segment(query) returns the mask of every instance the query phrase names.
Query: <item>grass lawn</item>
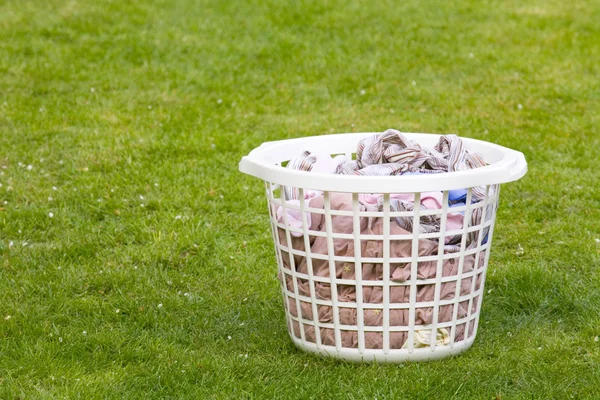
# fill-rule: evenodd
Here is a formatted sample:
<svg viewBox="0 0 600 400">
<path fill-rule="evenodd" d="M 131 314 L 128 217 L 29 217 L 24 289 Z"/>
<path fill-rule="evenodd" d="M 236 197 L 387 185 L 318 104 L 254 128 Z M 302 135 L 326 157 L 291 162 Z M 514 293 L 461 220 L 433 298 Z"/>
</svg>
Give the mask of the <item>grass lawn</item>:
<svg viewBox="0 0 600 400">
<path fill-rule="evenodd" d="M 429 399 L 598 398 L 600 387 L 600 171 L 598 166 L 600 141 L 600 3 L 592 1 L 343 1 L 41 0 L 0 1 L 0 398 L 191 398 L 319 398 L 414 398 Z M 530 172 L 523 180 L 503 187 L 479 332 L 473 347 L 461 356 L 437 362 L 381 366 L 349 364 L 308 355 L 295 349 L 287 333 L 262 183 L 236 171 L 239 159 L 264 141 L 338 132 L 382 131 L 391 126 L 407 132 L 453 133 L 490 141 L 525 152 Z"/>
</svg>

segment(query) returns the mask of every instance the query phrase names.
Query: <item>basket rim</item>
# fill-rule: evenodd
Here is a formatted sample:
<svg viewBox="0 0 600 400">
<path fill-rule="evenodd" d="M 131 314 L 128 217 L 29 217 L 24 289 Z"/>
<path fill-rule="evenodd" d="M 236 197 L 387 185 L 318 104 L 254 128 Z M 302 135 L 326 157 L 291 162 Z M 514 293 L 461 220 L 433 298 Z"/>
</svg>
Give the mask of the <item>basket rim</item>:
<svg viewBox="0 0 600 400">
<path fill-rule="evenodd" d="M 449 190 L 511 182 L 521 178 L 527 173 L 527 163 L 523 153 L 489 142 L 471 138 L 461 137 L 466 148 L 470 151 L 480 152 L 489 165 L 475 169 L 437 174 L 393 176 L 367 176 L 324 174 L 290 169 L 276 165 L 299 155 L 300 151 L 316 149 L 334 154 L 354 153 L 358 141 L 366 136 L 376 134 L 378 132 L 367 132 L 363 133 L 348 133 L 305 137 L 266 142 L 243 157 L 239 164 L 239 171 L 272 183 L 319 190 L 360 193 L 404 193 Z M 440 134 L 416 133 L 403 133 L 408 137 L 420 144 L 433 146 Z"/>
</svg>

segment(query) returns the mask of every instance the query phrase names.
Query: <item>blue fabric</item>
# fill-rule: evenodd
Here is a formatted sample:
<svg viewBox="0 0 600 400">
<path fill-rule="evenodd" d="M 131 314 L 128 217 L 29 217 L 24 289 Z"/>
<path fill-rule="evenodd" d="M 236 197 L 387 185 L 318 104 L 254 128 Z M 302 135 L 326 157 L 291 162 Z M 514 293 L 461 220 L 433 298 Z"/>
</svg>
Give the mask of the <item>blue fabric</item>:
<svg viewBox="0 0 600 400">
<path fill-rule="evenodd" d="M 460 202 L 466 203 L 467 189 L 457 189 L 455 190 L 450 190 L 448 194 L 448 199 L 451 204 L 455 203 Z"/>
</svg>

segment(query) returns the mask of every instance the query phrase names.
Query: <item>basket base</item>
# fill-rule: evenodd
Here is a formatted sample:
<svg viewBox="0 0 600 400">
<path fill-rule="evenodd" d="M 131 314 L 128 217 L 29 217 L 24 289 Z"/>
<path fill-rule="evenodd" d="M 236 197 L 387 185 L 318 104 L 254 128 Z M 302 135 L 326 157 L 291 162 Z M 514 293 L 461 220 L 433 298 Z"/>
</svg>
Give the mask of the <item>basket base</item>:
<svg viewBox="0 0 600 400">
<path fill-rule="evenodd" d="M 409 361 L 428 361 L 440 359 L 459 354 L 465 351 L 471 347 L 475 338 L 475 334 L 468 339 L 455 344 L 453 347 L 449 346 L 439 346 L 433 351 L 429 348 L 424 348 L 414 349 L 412 353 L 408 353 L 407 349 L 390 349 L 386 355 L 382 349 L 367 349 L 361 354 L 358 349 L 349 349 L 343 348 L 338 351 L 335 346 L 328 346 L 324 345 L 318 346 L 315 343 L 309 342 L 302 343 L 302 340 L 291 336 L 294 343 L 298 348 L 309 353 L 314 353 L 326 357 L 331 357 L 356 362 L 398 363 Z"/>
</svg>

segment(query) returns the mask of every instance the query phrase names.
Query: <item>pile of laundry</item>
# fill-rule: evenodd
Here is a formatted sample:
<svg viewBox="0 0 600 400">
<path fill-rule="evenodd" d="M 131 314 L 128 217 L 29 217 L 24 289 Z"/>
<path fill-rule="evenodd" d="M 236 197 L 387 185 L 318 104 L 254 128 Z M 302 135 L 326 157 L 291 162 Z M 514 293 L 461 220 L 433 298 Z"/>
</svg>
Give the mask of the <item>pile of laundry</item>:
<svg viewBox="0 0 600 400">
<path fill-rule="evenodd" d="M 323 173 L 372 176 L 444 173 L 482 167 L 486 164 L 479 154 L 467 152 L 459 136 L 443 135 L 433 149 L 425 148 L 410 140 L 397 130 L 390 129 L 383 133 L 366 137 L 359 142 L 355 160 L 347 160 L 345 156 L 332 157 L 326 153 L 305 152 L 288 163 L 287 168 Z M 310 208 L 324 209 L 324 197 L 321 191 L 305 189 L 303 200 L 297 187 L 284 187 L 286 206 L 276 209 L 276 220 L 285 226 L 301 229 L 289 230 L 291 243 L 288 243 L 286 231 L 278 227 L 278 242 L 286 248 L 306 252 L 302 231 L 303 223 L 299 205 L 301 200 Z M 326 257 L 308 259 L 281 250 L 284 268 L 307 274 L 310 261 L 313 276 L 330 277 L 329 262 Z M 383 267 L 381 263 L 370 264 L 362 262 L 363 302 L 379 304 L 383 303 L 382 286 L 369 286 L 369 281 L 383 281 Z M 459 252 L 465 220 L 464 211 L 447 213 L 446 232 L 457 232 L 445 237 L 443 247 L 445 254 Z M 439 346 L 450 342 L 449 330 L 441 328 L 433 335 L 431 330 L 417 330 L 414 336 L 414 347 L 428 347 L 434 336 Z M 454 312 L 459 320 L 468 316 L 468 301 L 462 301 L 455 312 L 453 304 L 441 306 L 437 314 L 437 323 L 452 321 Z M 390 211 L 412 211 L 415 206 L 413 193 L 390 194 Z M 312 304 L 288 297 L 287 308 L 292 315 L 313 321 Z M 360 211 L 383 211 L 383 194 L 359 194 Z M 360 217 L 360 234 L 383 235 L 382 217 Z M 380 240 L 361 240 L 361 258 L 383 258 L 383 242 Z M 331 215 L 332 233 L 354 233 L 353 216 Z M 443 192 L 421 192 L 419 208 L 442 210 Z M 390 258 L 412 257 L 412 240 L 395 240 L 390 242 Z M 352 211 L 352 193 L 331 193 L 330 210 Z M 390 264 L 390 280 L 401 283 L 411 279 L 411 263 L 395 264 Z M 419 229 L 421 233 L 440 232 L 441 212 L 435 215 L 421 215 Z M 394 217 L 396 224 L 390 224 L 390 235 L 405 235 L 412 232 L 413 217 Z M 354 258 L 354 239 L 335 239 L 333 255 Z M 304 216 L 308 230 L 327 232 L 324 214 L 306 212 Z M 309 235 L 310 254 L 328 255 L 327 237 Z M 408 303 L 410 286 L 402 285 L 390 287 L 390 303 Z M 338 319 L 342 325 L 357 326 L 357 308 L 340 306 Z M 369 308 L 364 310 L 363 320 L 366 326 L 383 326 L 382 309 Z M 390 310 L 390 326 L 409 326 L 408 311 L 405 307 Z M 337 297 L 340 302 L 356 303 L 356 287 L 352 285 L 337 285 Z M 419 256 L 437 255 L 439 247 L 438 239 L 419 239 Z M 422 307 L 416 309 L 414 325 L 431 325 L 434 314 L 433 307 Z M 436 278 L 437 261 L 418 263 L 417 279 Z M 466 206 L 467 189 L 448 191 L 449 208 Z M 335 261 L 336 275 L 339 279 L 355 279 L 353 263 Z M 461 280 L 458 292 L 461 297 L 479 289 L 482 275 L 477 275 L 475 282 L 470 278 Z M 485 212 L 487 221 L 493 212 L 492 208 L 475 207 L 471 211 L 468 226 L 480 225 Z M 443 261 L 442 276 L 454 276 L 458 274 L 459 254 Z M 367 348 L 382 349 L 383 337 L 382 332 L 365 332 L 365 344 Z M 419 285 L 416 297 L 418 303 L 434 300 L 435 285 Z M 406 348 L 407 331 L 391 331 L 390 336 L 390 348 Z M 440 286 L 440 300 L 455 299 L 457 281 L 448 281 Z M 329 283 L 315 282 L 315 296 L 323 300 L 331 300 L 331 287 Z M 318 305 L 318 320 L 323 323 L 333 323 L 333 310 L 331 306 Z M 356 347 L 358 343 L 357 331 L 345 330 L 341 335 L 343 347 Z M 319 332 L 322 344 L 335 345 L 334 330 L 322 327 Z M 298 278 L 296 284 L 298 295 L 310 297 L 310 282 Z M 464 256 L 463 273 L 475 270 L 475 254 Z M 466 249 L 477 248 L 479 231 L 467 233 Z M 471 203 L 481 202 L 485 196 L 485 188 L 473 187 Z M 317 342 L 314 326 L 306 324 L 303 330 L 306 341 Z M 292 275 L 279 276 L 290 293 L 295 293 Z M 464 340 L 465 324 L 456 327 L 455 341 Z M 294 320 L 291 327 L 296 337 L 300 337 L 300 325 Z M 482 268 L 485 257 L 482 250 L 477 268 Z M 487 228 L 483 230 L 481 243 L 487 243 Z M 471 314 L 476 312 L 478 302 L 474 298 Z"/>
</svg>

